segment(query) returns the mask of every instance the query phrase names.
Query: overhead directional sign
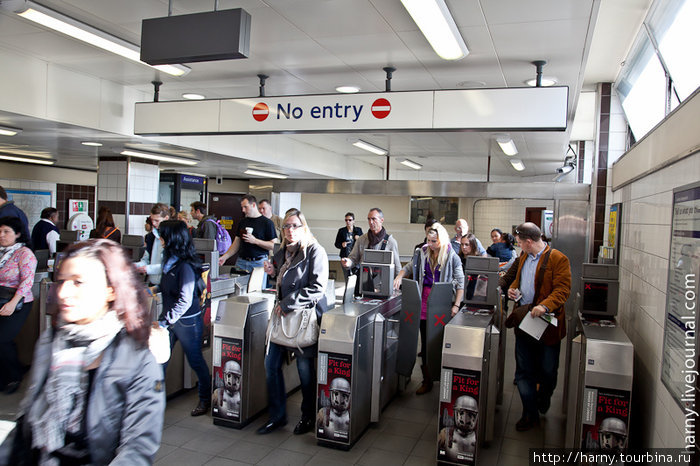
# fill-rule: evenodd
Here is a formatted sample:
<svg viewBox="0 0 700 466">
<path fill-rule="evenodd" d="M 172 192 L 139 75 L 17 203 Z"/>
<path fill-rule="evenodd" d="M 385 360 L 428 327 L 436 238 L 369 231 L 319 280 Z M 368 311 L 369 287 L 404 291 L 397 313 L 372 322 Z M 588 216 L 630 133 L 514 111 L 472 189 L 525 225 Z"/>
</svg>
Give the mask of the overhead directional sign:
<svg viewBox="0 0 700 466">
<path fill-rule="evenodd" d="M 566 129 L 568 88 L 564 87 L 483 89 L 352 94 L 341 94 L 248 98 L 199 101 L 151 102 L 137 103 L 135 111 L 135 134 L 144 135 L 226 134 L 253 134 L 298 132 L 303 133 L 373 131 L 496 131 L 501 130 L 518 131 L 562 131 Z"/>
</svg>

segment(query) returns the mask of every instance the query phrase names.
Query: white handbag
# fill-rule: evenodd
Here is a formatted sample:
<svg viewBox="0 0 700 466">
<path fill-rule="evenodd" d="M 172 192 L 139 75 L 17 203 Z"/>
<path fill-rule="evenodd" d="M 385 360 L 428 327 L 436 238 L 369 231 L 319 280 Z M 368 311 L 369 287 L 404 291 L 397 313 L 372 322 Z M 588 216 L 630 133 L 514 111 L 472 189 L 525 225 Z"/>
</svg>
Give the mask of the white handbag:
<svg viewBox="0 0 700 466">
<path fill-rule="evenodd" d="M 292 311 L 286 314 L 284 313 L 273 313 L 268 325 L 268 341 L 286 347 L 296 347 L 303 353 L 303 348 L 311 346 L 317 343 L 319 331 L 318 322 L 316 318 L 316 313 L 314 308 L 306 308 Z"/>
</svg>

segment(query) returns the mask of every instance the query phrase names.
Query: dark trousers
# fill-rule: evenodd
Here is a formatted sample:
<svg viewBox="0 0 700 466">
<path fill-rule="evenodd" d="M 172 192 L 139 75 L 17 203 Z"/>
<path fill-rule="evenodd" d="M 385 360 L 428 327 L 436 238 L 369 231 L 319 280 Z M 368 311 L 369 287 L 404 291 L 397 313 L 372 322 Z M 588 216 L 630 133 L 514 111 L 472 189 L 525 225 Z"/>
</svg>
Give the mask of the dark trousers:
<svg viewBox="0 0 700 466">
<path fill-rule="evenodd" d="M 169 329 L 170 343 L 171 351 L 177 341 L 180 341 L 184 353 L 190 366 L 195 372 L 198 378 L 198 393 L 200 401 L 209 402 L 212 396 L 210 371 L 201 351 L 203 326 L 202 315 L 189 318 L 185 317 L 181 318 L 173 325 Z M 164 363 L 163 368 L 165 374 L 167 367 L 167 363 Z"/>
<path fill-rule="evenodd" d="M 9 316 L 0 316 L 0 387 L 3 387 L 9 383 L 22 380 L 22 366 L 18 358 L 16 345 L 14 341 L 25 322 L 33 306 L 33 302 L 25 302 L 22 306 L 18 308 Z"/>
<path fill-rule="evenodd" d="M 286 348 L 270 341 L 269 350 L 265 359 L 266 378 L 267 384 L 269 407 L 269 421 L 280 421 L 287 418 L 286 407 L 286 392 L 282 368 Z M 301 406 L 302 418 L 309 419 L 315 419 L 316 411 L 316 384 L 315 357 L 297 357 L 296 362 L 302 390 L 302 402 Z"/>
<path fill-rule="evenodd" d="M 427 343 L 427 329 L 426 324 L 427 320 L 421 319 L 419 324 L 419 328 L 421 348 L 421 364 L 427 368 L 427 353 L 426 349 Z"/>
<path fill-rule="evenodd" d="M 516 366 L 515 379 L 523 407 L 523 417 L 533 420 L 539 419 L 538 408 L 538 402 L 545 400 L 547 405 L 556 386 L 561 342 L 554 345 L 546 345 L 525 334 L 516 331 L 515 340 L 515 350 Z M 539 390 L 536 388 L 539 383 Z"/>
</svg>

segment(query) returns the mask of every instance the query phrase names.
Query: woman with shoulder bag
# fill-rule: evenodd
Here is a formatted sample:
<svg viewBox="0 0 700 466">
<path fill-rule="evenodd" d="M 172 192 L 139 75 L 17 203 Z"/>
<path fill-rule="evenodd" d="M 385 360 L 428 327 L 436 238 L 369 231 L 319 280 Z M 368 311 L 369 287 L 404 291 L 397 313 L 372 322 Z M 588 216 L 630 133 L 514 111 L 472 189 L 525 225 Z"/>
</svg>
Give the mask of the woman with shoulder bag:
<svg viewBox="0 0 700 466">
<path fill-rule="evenodd" d="M 423 381 L 416 394 L 421 395 L 427 393 L 432 389 L 433 381 L 427 363 L 427 353 L 426 349 L 427 335 L 426 323 L 427 315 L 427 302 L 434 283 L 451 283 L 453 287 L 454 300 L 451 309 L 452 317 L 458 312 L 464 291 L 464 275 L 461 263 L 459 258 L 452 248 L 447 230 L 439 223 L 434 223 L 427 233 L 427 244 L 415 250 L 412 260 L 400 271 L 394 281 L 394 289 L 398 289 L 404 277 L 411 278 L 418 281 L 421 292 L 421 313 L 420 320 L 421 353 Z"/>
<path fill-rule="evenodd" d="M 19 419 L 13 433 L 11 456 L 4 464 L 23 465 L 99 465 L 114 464 L 151 465 L 160 445 L 165 405 L 165 396 L 162 371 L 149 350 L 150 321 L 145 288 L 123 248 L 112 241 L 101 239 L 76 243 L 68 247 L 57 271 L 49 312 L 52 317 L 52 325 L 42 335 L 36 345 L 29 386 L 21 405 Z"/>
<path fill-rule="evenodd" d="M 162 311 L 157 324 L 162 328 L 169 328 L 171 350 L 179 340 L 189 364 L 197 375 L 198 385 L 199 403 L 191 412 L 191 416 L 200 416 L 210 411 L 212 394 L 209 368 L 202 354 L 203 317 L 199 300 L 199 294 L 202 290 L 196 290 L 200 275 L 198 257 L 186 224 L 178 220 L 168 220 L 161 222 L 158 229 L 163 250 L 163 271 L 160 285 L 162 296 Z M 163 366 L 164 374 L 167 368 L 167 362 Z"/>
<path fill-rule="evenodd" d="M 275 279 L 278 297 L 271 319 L 271 327 L 277 323 L 284 328 L 285 324 L 284 319 L 292 319 L 305 310 L 312 310 L 310 318 L 315 318 L 317 323 L 327 308 L 325 293 L 328 280 L 329 269 L 327 253 L 311 234 L 304 216 L 298 209 L 290 209 L 286 214 L 282 223 L 284 238 L 280 249 L 273 257 L 272 263 L 265 261 L 265 272 Z M 282 363 L 285 350 L 295 352 L 302 392 L 301 418 L 294 430 L 294 434 L 303 434 L 313 430 L 315 418 L 316 383 L 315 360 L 317 353 L 317 333 L 313 344 L 299 348 L 295 346 L 284 346 L 275 342 L 271 331 L 265 363 L 269 405 L 269 421 L 257 430 L 257 434 L 267 434 L 287 424 L 286 403 L 286 392 L 282 370 Z"/>
<path fill-rule="evenodd" d="M 105 206 L 99 207 L 96 224 L 96 228 L 90 231 L 89 238 L 100 238 L 109 239 L 117 243 L 121 243 L 121 232 L 116 226 L 110 209 Z"/>
<path fill-rule="evenodd" d="M 0 390 L 8 394 L 14 393 L 19 387 L 23 375 L 22 367 L 17 355 L 15 340 L 33 307 L 33 297 L 31 289 L 33 284 L 37 260 L 33 253 L 26 245 L 29 241 L 22 221 L 16 217 L 1 217 L 0 222 Z"/>
</svg>

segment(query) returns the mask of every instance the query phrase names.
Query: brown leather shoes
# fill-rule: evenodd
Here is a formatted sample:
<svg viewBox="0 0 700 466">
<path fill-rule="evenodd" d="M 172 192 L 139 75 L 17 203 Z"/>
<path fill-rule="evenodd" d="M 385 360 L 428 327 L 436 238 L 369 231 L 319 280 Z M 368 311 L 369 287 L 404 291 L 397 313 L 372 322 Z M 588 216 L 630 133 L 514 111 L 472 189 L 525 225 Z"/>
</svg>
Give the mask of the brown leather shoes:
<svg viewBox="0 0 700 466">
<path fill-rule="evenodd" d="M 211 407 L 211 402 L 207 402 L 200 400 L 198 404 L 191 412 L 191 416 L 200 416 L 208 413 Z"/>
</svg>

